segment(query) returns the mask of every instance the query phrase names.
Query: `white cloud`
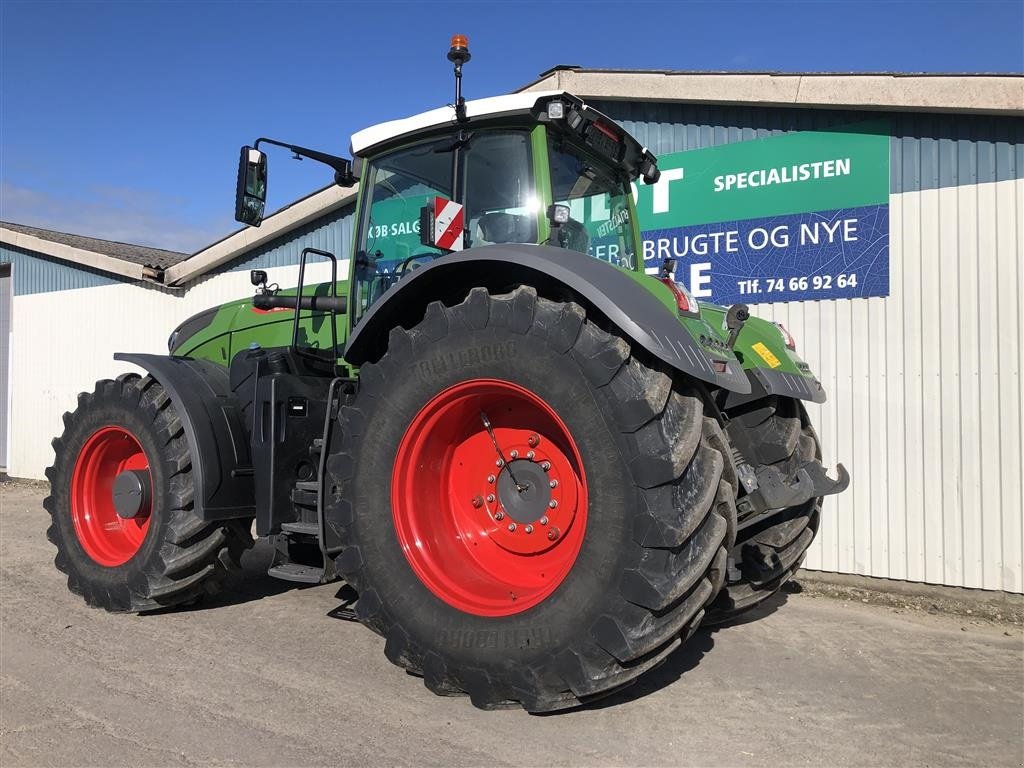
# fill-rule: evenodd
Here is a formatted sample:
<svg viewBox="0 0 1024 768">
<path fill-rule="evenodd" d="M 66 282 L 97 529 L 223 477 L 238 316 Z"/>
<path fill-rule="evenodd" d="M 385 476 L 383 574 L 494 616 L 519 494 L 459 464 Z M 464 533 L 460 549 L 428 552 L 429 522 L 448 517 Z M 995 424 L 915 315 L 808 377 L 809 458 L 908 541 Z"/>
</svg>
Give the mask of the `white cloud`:
<svg viewBox="0 0 1024 768">
<path fill-rule="evenodd" d="M 158 192 L 108 186 L 93 188 L 87 201 L 63 197 L 3 181 L 0 185 L 0 220 L 64 232 L 139 245 L 143 245 L 187 253 L 192 253 L 218 240 L 236 228 L 232 220 L 224 217 L 198 224 L 174 213 L 183 205 L 182 199 L 162 196 Z"/>
</svg>

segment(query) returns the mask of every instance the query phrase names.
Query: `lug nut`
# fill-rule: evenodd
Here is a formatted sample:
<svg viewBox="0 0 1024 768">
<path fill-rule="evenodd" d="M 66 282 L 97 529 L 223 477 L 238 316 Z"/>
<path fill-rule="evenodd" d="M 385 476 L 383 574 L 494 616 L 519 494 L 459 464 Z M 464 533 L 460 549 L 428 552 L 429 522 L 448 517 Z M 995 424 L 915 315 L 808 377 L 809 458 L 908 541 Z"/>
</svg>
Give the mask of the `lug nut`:
<svg viewBox="0 0 1024 768">
<path fill-rule="evenodd" d="M 544 471 L 546 471 L 550 470 L 551 466 L 550 462 L 546 461 L 542 462 L 541 467 Z"/>
<path fill-rule="evenodd" d="M 527 459 L 532 460 L 535 458 L 535 453 L 533 450 L 529 450 L 527 454 Z"/>
<path fill-rule="evenodd" d="M 549 508 L 553 509 L 557 508 L 558 504 L 557 500 L 553 499 L 551 501 L 550 499 L 549 504 L 548 503 Z"/>
<path fill-rule="evenodd" d="M 548 524 L 549 520 L 547 516 L 543 516 L 539 519 L 539 523 L 546 526 Z"/>
<path fill-rule="evenodd" d="M 539 444 L 540 438 L 535 434 L 531 434 L 528 439 L 528 443 L 530 447 L 535 447 Z"/>
<path fill-rule="evenodd" d="M 474 497 L 472 501 L 472 505 L 476 508 L 482 507 L 483 503 L 483 497 L 479 496 Z"/>
<path fill-rule="evenodd" d="M 504 519 L 504 513 L 500 511 L 497 511 L 494 516 L 495 520 L 500 521 Z"/>
<path fill-rule="evenodd" d="M 517 450 L 513 450 L 510 452 L 510 456 L 513 460 L 514 459 L 518 458 L 518 452 Z"/>
<path fill-rule="evenodd" d="M 495 500 L 495 495 L 493 494 L 488 494 L 487 498 L 487 502 L 492 504 Z"/>
<path fill-rule="evenodd" d="M 553 479 L 549 482 L 549 486 L 552 490 L 558 487 L 558 481 Z"/>
<path fill-rule="evenodd" d="M 526 534 L 531 534 L 533 531 L 533 526 L 529 524 L 525 526 L 524 530 Z"/>
<path fill-rule="evenodd" d="M 495 477 L 492 473 L 491 475 L 488 475 L 487 480 L 488 483 L 493 484 L 495 481 Z"/>
<path fill-rule="evenodd" d="M 547 536 L 548 540 L 554 541 L 559 538 L 560 533 L 557 528 L 553 528 L 548 531 Z"/>
<path fill-rule="evenodd" d="M 504 462 L 501 458 L 497 459 L 495 463 L 497 467 L 502 467 L 504 464 Z"/>
<path fill-rule="evenodd" d="M 507 528 L 509 532 L 514 532 L 516 529 L 516 524 L 514 523 L 509 523 Z"/>
</svg>

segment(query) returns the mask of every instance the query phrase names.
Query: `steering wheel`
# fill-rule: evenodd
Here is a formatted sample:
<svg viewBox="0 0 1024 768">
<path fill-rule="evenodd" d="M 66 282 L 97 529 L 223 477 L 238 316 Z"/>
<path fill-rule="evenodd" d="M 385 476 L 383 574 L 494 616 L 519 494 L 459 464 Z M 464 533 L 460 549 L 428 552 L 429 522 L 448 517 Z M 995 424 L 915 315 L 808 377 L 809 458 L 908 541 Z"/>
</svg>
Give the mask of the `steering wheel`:
<svg viewBox="0 0 1024 768">
<path fill-rule="evenodd" d="M 416 260 L 426 259 L 433 260 L 441 254 L 425 253 L 419 253 L 408 257 L 402 261 L 395 271 L 400 277 L 405 275 L 406 271 L 413 271 L 423 265 Z"/>
</svg>

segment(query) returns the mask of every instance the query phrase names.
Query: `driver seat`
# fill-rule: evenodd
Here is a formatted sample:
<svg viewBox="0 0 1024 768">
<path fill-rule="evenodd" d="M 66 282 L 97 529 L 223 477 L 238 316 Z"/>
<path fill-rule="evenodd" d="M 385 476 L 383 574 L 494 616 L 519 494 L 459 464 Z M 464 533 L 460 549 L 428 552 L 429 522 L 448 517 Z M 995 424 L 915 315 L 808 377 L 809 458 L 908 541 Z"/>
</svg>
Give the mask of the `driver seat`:
<svg viewBox="0 0 1024 768">
<path fill-rule="evenodd" d="M 498 212 L 486 213 L 478 219 L 477 226 L 481 235 L 478 244 L 518 243 L 536 243 L 536 230 L 534 218 L 530 216 Z"/>
</svg>

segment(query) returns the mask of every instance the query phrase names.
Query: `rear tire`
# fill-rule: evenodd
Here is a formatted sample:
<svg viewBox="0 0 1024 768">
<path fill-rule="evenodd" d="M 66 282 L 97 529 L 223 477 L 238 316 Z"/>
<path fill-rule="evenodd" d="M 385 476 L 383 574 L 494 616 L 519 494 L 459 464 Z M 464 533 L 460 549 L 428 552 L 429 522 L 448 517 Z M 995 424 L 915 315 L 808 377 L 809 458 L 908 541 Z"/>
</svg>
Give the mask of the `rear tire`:
<svg viewBox="0 0 1024 768">
<path fill-rule="evenodd" d="M 775 594 L 798 570 L 819 528 L 822 498 L 813 498 L 803 504 L 779 511 L 763 522 L 740 531 L 729 555 L 729 578 L 708 612 L 707 624 L 724 623 L 753 608 Z M 803 405 L 796 399 L 770 396 L 730 413 L 730 421 L 726 430 L 728 437 L 757 471 L 764 466 L 775 466 L 787 477 L 792 477 L 801 466 L 821 456 L 820 445 Z"/>
<path fill-rule="evenodd" d="M 342 443 L 327 462 L 332 492 L 326 516 L 347 547 L 337 561 L 339 570 L 358 591 L 357 618 L 386 638 L 385 654 L 394 663 L 422 676 L 427 687 L 439 695 L 468 693 L 475 706 L 487 709 L 516 703 L 533 712 L 570 707 L 622 687 L 661 662 L 695 630 L 725 575 L 727 521 L 734 515 L 734 485 L 723 475 L 725 440 L 696 391 L 632 357 L 628 343 L 589 322 L 580 306 L 539 299 L 530 287 L 495 297 L 478 287 L 457 307 L 431 303 L 422 322 L 410 331 L 393 329 L 385 356 L 361 369 L 359 395 L 342 413 Z M 520 516 L 513 533 L 508 529 L 514 507 L 533 492 L 525 470 L 519 482 L 531 490 L 486 499 L 505 476 L 477 412 L 477 402 L 493 422 L 494 435 L 509 453 L 518 433 L 538 438 L 538 452 L 552 444 L 551 477 L 559 469 L 559 485 L 539 505 L 572 518 L 550 550 L 542 545 L 546 523 Z M 541 552 L 557 552 L 563 541 L 567 548 L 538 576 Z M 495 503 L 509 503 L 509 516 L 497 521 Z M 448 451 L 434 439 L 440 432 L 451 437 Z M 571 482 L 580 493 L 556 497 Z M 523 442 L 513 466 L 530 453 Z"/>
<path fill-rule="evenodd" d="M 229 568 L 236 567 L 242 552 L 253 544 L 249 520 L 205 522 L 194 511 L 192 468 L 188 444 L 173 402 L 162 386 L 152 378 L 130 374 L 98 382 L 93 393 L 81 393 L 76 411 L 64 414 L 65 433 L 54 440 L 55 462 L 46 472 L 52 490 L 43 503 L 52 520 L 46 536 L 57 547 L 55 566 L 68 576 L 68 589 L 84 598 L 89 605 L 117 612 L 139 612 L 192 602 L 216 590 Z M 148 479 L 149 501 L 142 503 L 137 518 L 123 519 L 116 515 L 110 493 L 116 475 L 125 469 L 137 470 Z"/>
</svg>

